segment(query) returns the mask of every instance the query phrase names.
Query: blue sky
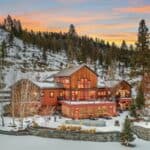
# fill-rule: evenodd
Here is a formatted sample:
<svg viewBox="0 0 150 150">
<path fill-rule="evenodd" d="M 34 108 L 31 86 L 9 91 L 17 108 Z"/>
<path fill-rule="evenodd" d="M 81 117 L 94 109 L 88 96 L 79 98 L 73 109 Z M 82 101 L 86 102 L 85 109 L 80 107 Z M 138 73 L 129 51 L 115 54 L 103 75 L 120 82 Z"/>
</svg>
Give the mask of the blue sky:
<svg viewBox="0 0 150 150">
<path fill-rule="evenodd" d="M 148 27 L 149 27 L 150 23 L 150 0 L 25 0 L 27 1 L 21 0 L 0 0 L 0 18 L 1 20 L 9 14 L 13 17 L 21 20 L 24 28 L 32 29 L 36 31 L 40 30 L 43 31 L 54 31 L 58 32 L 61 31 L 66 32 L 70 24 L 73 23 L 75 26 L 78 34 L 83 35 L 87 35 L 95 38 L 96 37 L 104 39 L 108 41 L 114 41 L 119 44 L 122 40 L 126 40 L 129 44 L 136 42 L 136 37 L 138 26 L 138 24 L 141 19 L 145 19 Z"/>
</svg>

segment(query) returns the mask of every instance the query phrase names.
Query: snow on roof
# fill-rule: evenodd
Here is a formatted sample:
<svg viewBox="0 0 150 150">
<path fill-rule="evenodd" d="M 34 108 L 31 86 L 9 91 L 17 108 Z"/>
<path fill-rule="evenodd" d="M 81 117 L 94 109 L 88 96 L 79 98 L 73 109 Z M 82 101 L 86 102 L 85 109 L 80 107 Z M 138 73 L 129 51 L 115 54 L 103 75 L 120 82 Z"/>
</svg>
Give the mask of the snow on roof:
<svg viewBox="0 0 150 150">
<path fill-rule="evenodd" d="M 89 104 L 101 104 L 105 103 L 106 104 L 111 104 L 109 103 L 114 104 L 114 102 L 110 101 L 63 101 L 63 103 L 71 104 L 72 105 L 76 105 Z"/>
<path fill-rule="evenodd" d="M 55 75 L 56 77 L 63 76 L 68 76 L 72 75 L 72 74 L 80 69 L 85 66 L 87 67 L 85 64 L 81 64 L 83 65 L 75 66 L 74 66 L 70 68 L 66 68 L 60 71 L 56 74 Z M 96 74 L 93 70 L 88 67 L 90 70 L 91 70 Z"/>
<path fill-rule="evenodd" d="M 43 81 L 49 82 L 53 82 L 54 80 L 54 78 L 52 77 L 48 78 L 47 78 Z"/>
<path fill-rule="evenodd" d="M 97 87 L 100 88 L 105 88 L 106 86 L 105 82 L 104 81 L 100 81 L 99 83 L 98 81 Z"/>
<path fill-rule="evenodd" d="M 74 66 L 70 68 L 66 68 L 60 71 L 56 74 L 54 75 L 57 76 L 69 76 L 84 66 L 86 66 L 84 64 L 83 65 L 75 66 Z"/>
<path fill-rule="evenodd" d="M 52 71 L 38 72 L 26 72 L 24 73 L 20 71 L 22 70 L 15 70 L 14 67 L 10 68 L 9 70 L 5 70 L 5 72 L 3 72 L 7 75 L 5 75 L 5 79 L 4 79 L 6 84 L 6 88 L 4 89 L 9 89 L 10 87 L 11 86 L 17 82 L 22 79 L 28 79 L 32 82 L 33 81 L 43 82 L 47 80 L 46 79 L 56 73 L 56 71 Z M 38 77 L 38 81 L 37 79 Z"/>
<path fill-rule="evenodd" d="M 36 85 L 41 88 L 63 88 L 63 85 L 59 83 L 53 82 L 42 82 L 34 81 L 30 81 L 32 82 Z"/>
<path fill-rule="evenodd" d="M 135 127 L 136 126 L 140 126 L 141 127 L 150 129 L 150 123 L 147 121 L 141 121 L 139 122 L 134 122 Z"/>
<path fill-rule="evenodd" d="M 109 87 L 113 87 L 119 83 L 121 81 L 115 80 L 107 80 L 109 81 L 105 81 L 105 86 Z"/>
</svg>

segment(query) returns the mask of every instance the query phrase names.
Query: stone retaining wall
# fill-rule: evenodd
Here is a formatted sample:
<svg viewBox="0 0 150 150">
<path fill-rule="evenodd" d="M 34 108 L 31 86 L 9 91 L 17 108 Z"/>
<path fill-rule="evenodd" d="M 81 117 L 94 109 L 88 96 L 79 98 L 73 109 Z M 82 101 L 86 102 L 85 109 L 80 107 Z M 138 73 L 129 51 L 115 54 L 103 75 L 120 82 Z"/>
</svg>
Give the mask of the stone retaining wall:
<svg viewBox="0 0 150 150">
<path fill-rule="evenodd" d="M 57 138 L 73 140 L 91 141 L 102 142 L 110 142 L 119 141 L 120 137 L 120 133 L 118 132 L 99 132 L 94 134 L 90 133 L 73 132 L 69 131 L 62 131 L 40 128 L 35 129 L 29 130 L 30 134 L 37 136 L 52 138 Z"/>
<path fill-rule="evenodd" d="M 146 140 L 150 141 L 150 129 L 138 126 L 133 126 L 132 129 L 133 132 L 140 138 L 144 140 Z"/>
<path fill-rule="evenodd" d="M 46 128 L 31 128 L 27 130 L 17 131 L 6 131 L 0 130 L 0 134 L 11 135 L 22 136 L 27 135 L 31 135 L 43 137 L 52 138 L 64 139 L 73 140 L 91 141 L 102 142 L 115 142 L 120 141 L 120 132 L 99 132 L 92 134 L 94 133 L 83 133 L 79 132 L 63 131 L 59 131 L 54 129 Z M 137 126 L 133 126 L 132 129 L 133 132 L 140 138 L 144 140 L 146 140 L 150 141 L 150 129 L 148 129 L 141 127 Z"/>
<path fill-rule="evenodd" d="M 20 131 L 6 131 L 0 130 L 0 134 L 11 135 L 19 136 L 26 135 L 31 135 L 43 137 L 52 138 L 62 139 L 75 140 L 89 141 L 102 142 L 114 142 L 119 141 L 120 137 L 120 133 L 118 132 L 100 132 L 92 134 L 93 133 L 83 133 L 79 132 L 63 131 L 59 131 L 54 129 L 46 128 L 29 128 L 31 129 Z"/>
<path fill-rule="evenodd" d="M 20 131 L 6 131 L 0 130 L 0 134 L 13 135 L 19 136 L 24 135 L 31 135 L 43 137 L 54 138 L 64 139 L 75 140 L 89 141 L 104 142 L 112 142 L 119 141 L 120 137 L 120 132 L 98 132 L 94 134 L 90 133 L 73 132 L 69 131 L 59 131 L 54 129 L 46 128 L 29 128 L 31 129 Z M 140 138 L 144 140 L 146 140 L 150 141 L 150 129 L 148 129 L 141 127 L 137 126 L 133 126 L 132 129 L 135 134 Z"/>
<path fill-rule="evenodd" d="M 11 135 L 17 135 L 15 136 L 19 135 L 18 136 L 30 135 L 30 134 L 28 130 L 16 131 L 8 131 L 0 130 L 0 134 Z"/>
</svg>

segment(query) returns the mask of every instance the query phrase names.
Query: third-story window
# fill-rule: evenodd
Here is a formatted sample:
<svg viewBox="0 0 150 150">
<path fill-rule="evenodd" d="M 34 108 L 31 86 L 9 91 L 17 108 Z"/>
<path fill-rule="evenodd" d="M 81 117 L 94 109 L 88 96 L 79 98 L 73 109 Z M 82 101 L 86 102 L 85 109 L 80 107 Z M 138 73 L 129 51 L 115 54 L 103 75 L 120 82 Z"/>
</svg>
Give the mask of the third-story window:
<svg viewBox="0 0 150 150">
<path fill-rule="evenodd" d="M 65 79 L 65 83 L 68 84 L 69 84 L 69 79 Z"/>
<path fill-rule="evenodd" d="M 50 92 L 50 98 L 53 98 L 54 96 L 54 92 Z"/>
</svg>

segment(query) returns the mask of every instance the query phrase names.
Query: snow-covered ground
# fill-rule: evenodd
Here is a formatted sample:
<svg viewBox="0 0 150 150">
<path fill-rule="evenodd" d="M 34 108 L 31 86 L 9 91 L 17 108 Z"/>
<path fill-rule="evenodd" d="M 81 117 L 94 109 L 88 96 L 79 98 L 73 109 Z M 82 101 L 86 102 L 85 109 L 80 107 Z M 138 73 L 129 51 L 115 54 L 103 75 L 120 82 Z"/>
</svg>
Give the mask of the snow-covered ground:
<svg viewBox="0 0 150 150">
<path fill-rule="evenodd" d="M 39 126 L 44 127 L 56 128 L 61 125 L 69 125 L 71 124 L 66 124 L 66 120 L 72 120 L 69 118 L 65 118 L 63 117 L 59 118 L 59 116 L 56 116 L 56 122 L 54 116 L 48 117 L 50 116 L 35 116 L 33 117 L 28 117 L 23 119 L 24 121 L 23 126 L 24 124 L 24 128 L 28 126 L 29 125 L 31 125 L 33 121 L 37 123 L 38 123 Z M 81 125 L 82 129 L 96 129 L 97 133 L 99 131 L 103 132 L 112 131 L 121 131 L 123 123 L 125 118 L 128 114 L 128 112 L 125 112 L 120 115 L 121 116 L 115 117 L 113 117 L 113 118 L 109 120 L 101 118 L 97 120 L 100 121 L 100 120 L 104 121 L 106 124 L 106 126 L 102 127 L 91 126 L 87 126 L 83 125 L 82 120 L 79 125 L 80 127 Z M 10 117 L 4 117 L 5 125 L 5 127 L 2 127 L 1 122 L 0 120 L 0 129 L 3 130 L 16 130 L 21 126 L 20 119 L 18 118 L 15 119 L 15 124 L 18 126 L 14 128 L 10 127 L 12 126 L 12 118 Z M 120 126 L 116 126 L 114 125 L 116 120 L 118 120 L 120 124 Z M 76 126 L 78 125 L 72 124 L 70 125 L 74 125 Z M 91 122 L 93 121 L 91 120 L 90 120 Z M 94 121 L 95 123 L 95 120 Z"/>
<path fill-rule="evenodd" d="M 141 127 L 150 129 L 150 120 L 149 122 L 145 121 L 141 121 L 139 122 L 135 122 L 134 125 L 136 126 L 140 126 Z"/>
<path fill-rule="evenodd" d="M 16 136 L 0 135 L 0 146 L 2 150 L 11 150 L 9 149 L 18 150 L 93 150 L 91 149 L 98 150 L 149 150 L 150 144 L 150 142 L 141 140 L 142 139 L 137 139 L 132 143 L 136 144 L 136 147 L 132 148 L 125 147 L 121 145 L 117 142 L 93 142 L 77 141 L 65 140 L 55 139 L 45 138 L 30 136 Z"/>
</svg>

